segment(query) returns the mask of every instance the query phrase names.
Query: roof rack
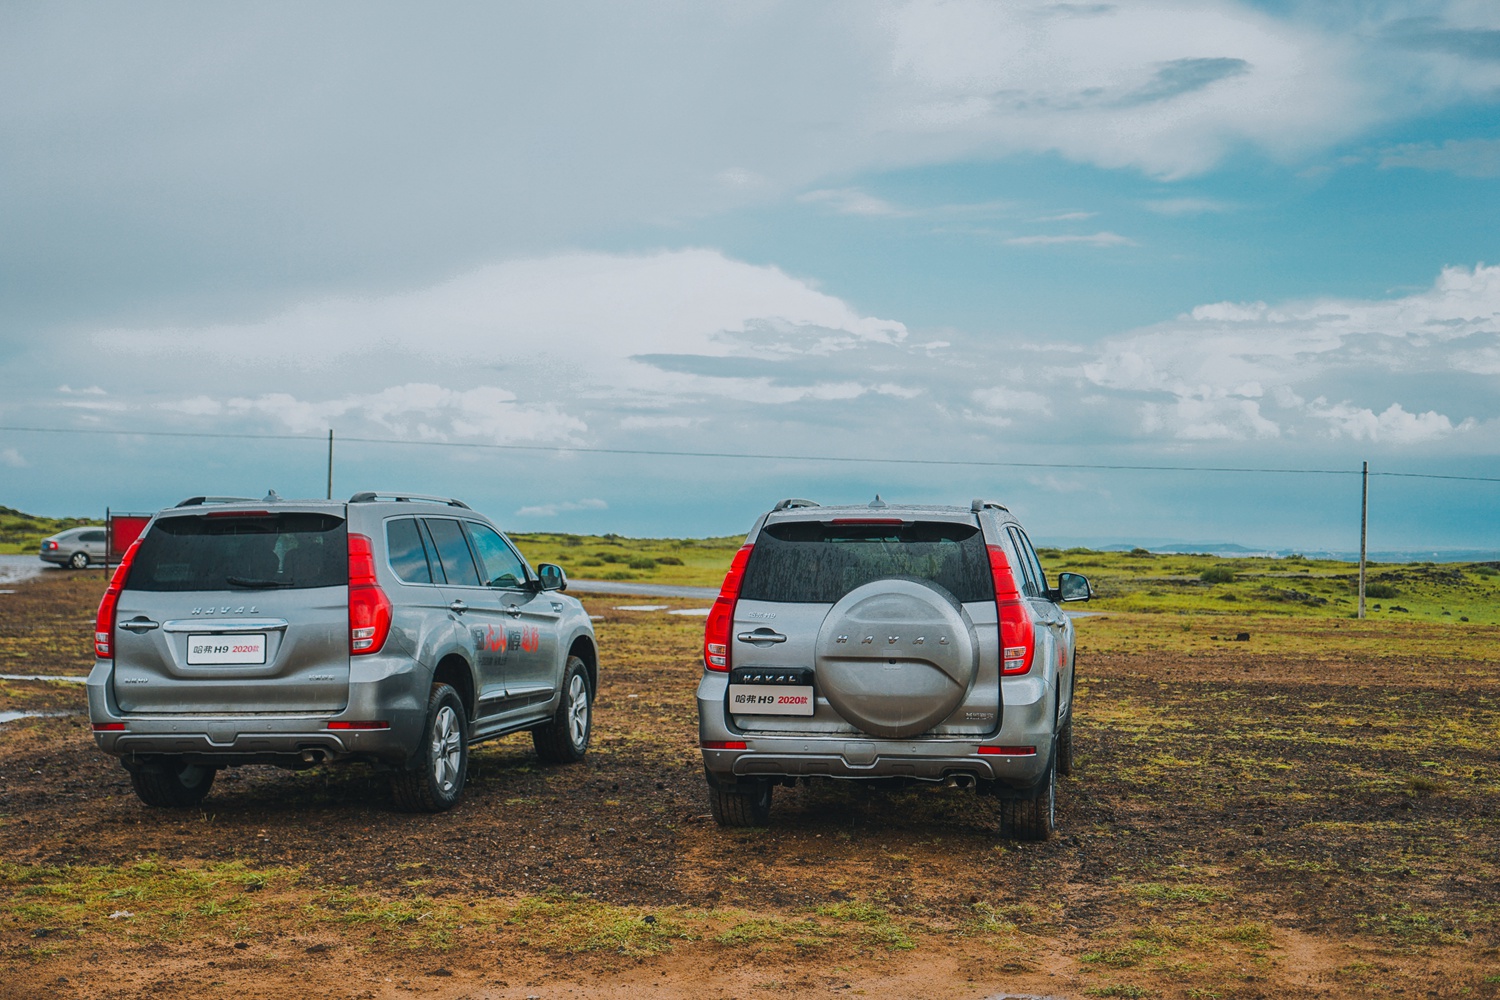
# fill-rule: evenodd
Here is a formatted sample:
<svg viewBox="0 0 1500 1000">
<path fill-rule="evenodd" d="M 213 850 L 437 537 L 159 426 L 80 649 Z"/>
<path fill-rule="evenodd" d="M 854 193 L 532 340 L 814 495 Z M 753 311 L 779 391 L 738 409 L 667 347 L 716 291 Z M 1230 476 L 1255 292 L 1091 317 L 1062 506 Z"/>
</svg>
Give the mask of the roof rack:
<svg viewBox="0 0 1500 1000">
<path fill-rule="evenodd" d="M 180 508 L 210 504 L 251 502 L 256 502 L 253 498 L 222 496 L 197 496 L 188 498 L 175 505 L 176 508 Z"/>
<path fill-rule="evenodd" d="M 1009 513 L 1009 508 L 1001 504 L 976 498 L 971 503 L 971 512 L 978 513 L 985 509 L 993 509 Z"/>
<path fill-rule="evenodd" d="M 452 506 L 468 510 L 473 508 L 460 500 L 430 495 L 413 494 L 384 493 L 367 491 L 356 493 L 350 497 L 348 503 L 387 502 L 427 502 Z"/>
<path fill-rule="evenodd" d="M 821 506 L 815 501 L 798 498 L 788 498 L 780 501 L 773 507 L 773 512 L 777 512 L 791 509 Z"/>
</svg>

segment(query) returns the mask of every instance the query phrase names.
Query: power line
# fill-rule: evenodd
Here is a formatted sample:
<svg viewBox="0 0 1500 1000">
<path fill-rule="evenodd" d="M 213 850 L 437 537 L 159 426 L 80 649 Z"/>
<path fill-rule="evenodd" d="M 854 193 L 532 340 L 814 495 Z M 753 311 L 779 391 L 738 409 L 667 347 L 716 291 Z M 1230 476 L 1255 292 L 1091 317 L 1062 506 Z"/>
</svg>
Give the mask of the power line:
<svg viewBox="0 0 1500 1000">
<path fill-rule="evenodd" d="M 350 436 L 339 438 L 341 442 L 405 446 L 458 448 L 536 452 L 564 452 L 611 455 L 775 461 L 808 461 L 825 463 L 914 465 L 923 466 L 1054 469 L 1096 471 L 1128 471 L 1359 476 L 1362 470 L 1343 469 L 1272 468 L 1037 462 L 809 455 L 781 455 L 758 453 L 612 448 L 559 445 L 534 445 L 439 441 Z M 287 440 L 322 442 L 322 436 L 287 434 L 181 431 L 143 431 L 78 428 L 48 428 L 0 425 L 0 431 L 66 434 L 253 440 Z M 1396 472 L 1369 472 L 1374 476 L 1500 483 L 1500 477 L 1486 477 Z"/>
</svg>

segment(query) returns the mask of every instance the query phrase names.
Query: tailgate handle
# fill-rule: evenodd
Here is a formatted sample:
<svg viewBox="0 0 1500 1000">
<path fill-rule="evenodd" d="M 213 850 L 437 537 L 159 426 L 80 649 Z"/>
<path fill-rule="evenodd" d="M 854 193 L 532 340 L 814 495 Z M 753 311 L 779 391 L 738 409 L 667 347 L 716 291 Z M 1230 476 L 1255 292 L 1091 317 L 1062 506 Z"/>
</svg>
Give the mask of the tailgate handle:
<svg viewBox="0 0 1500 1000">
<path fill-rule="evenodd" d="M 118 627 L 126 629 L 138 634 L 160 627 L 158 622 L 152 621 L 143 617 L 138 617 L 129 621 L 119 623 Z"/>
<path fill-rule="evenodd" d="M 755 643 L 775 644 L 787 641 L 787 636 L 766 628 L 759 628 L 751 632 L 740 632 L 736 637 L 740 642 Z"/>
</svg>

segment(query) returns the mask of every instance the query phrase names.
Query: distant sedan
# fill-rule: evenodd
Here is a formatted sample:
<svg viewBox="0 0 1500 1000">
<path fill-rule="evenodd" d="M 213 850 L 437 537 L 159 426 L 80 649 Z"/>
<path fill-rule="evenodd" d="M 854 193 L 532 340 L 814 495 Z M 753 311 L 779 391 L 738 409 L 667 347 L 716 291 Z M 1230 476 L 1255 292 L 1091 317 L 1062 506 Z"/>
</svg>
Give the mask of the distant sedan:
<svg viewBox="0 0 1500 1000">
<path fill-rule="evenodd" d="M 67 530 L 44 539 L 40 545 L 39 556 L 43 561 L 81 570 L 92 563 L 104 564 L 106 556 L 107 535 L 104 527 L 82 527 Z"/>
</svg>

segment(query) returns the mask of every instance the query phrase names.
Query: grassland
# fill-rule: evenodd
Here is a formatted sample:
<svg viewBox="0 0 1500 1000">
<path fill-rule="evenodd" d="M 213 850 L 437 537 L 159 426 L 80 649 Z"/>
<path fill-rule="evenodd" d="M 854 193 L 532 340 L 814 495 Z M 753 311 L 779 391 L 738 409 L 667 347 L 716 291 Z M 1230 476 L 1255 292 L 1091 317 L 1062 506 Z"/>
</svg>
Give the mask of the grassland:
<svg viewBox="0 0 1500 1000">
<path fill-rule="evenodd" d="M 104 523 L 100 520 L 81 518 L 50 518 L 27 514 L 8 507 L 0 506 L 0 554 L 36 553 L 40 541 L 51 535 L 69 528 Z"/>
</svg>

